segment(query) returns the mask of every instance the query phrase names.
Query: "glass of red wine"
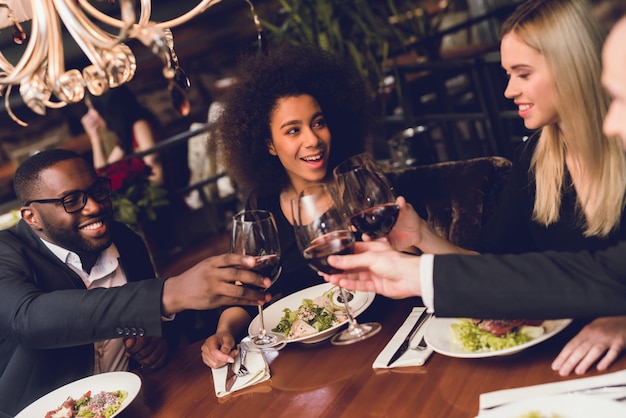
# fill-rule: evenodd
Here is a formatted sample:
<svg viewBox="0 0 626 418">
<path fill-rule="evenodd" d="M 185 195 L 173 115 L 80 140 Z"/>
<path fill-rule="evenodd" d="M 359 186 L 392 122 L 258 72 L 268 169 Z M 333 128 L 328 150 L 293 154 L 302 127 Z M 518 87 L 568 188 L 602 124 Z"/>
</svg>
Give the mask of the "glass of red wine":
<svg viewBox="0 0 626 418">
<path fill-rule="evenodd" d="M 245 210 L 233 216 L 233 228 L 230 248 L 232 253 L 254 256 L 256 260 L 255 266 L 251 269 L 261 275 L 270 279 L 272 285 L 278 278 L 282 270 L 282 266 L 280 261 L 281 253 L 276 223 L 272 212 L 261 210 Z M 263 316 L 263 308 L 259 305 L 259 312 L 260 328 L 259 333 L 250 336 L 251 343 L 258 348 L 275 346 L 283 341 L 284 336 L 266 331 Z"/>
<path fill-rule="evenodd" d="M 341 273 L 341 270 L 331 267 L 327 261 L 329 255 L 340 255 L 353 253 L 354 247 L 354 236 L 342 213 L 336 190 L 333 186 L 324 183 L 306 187 L 300 194 L 298 198 L 291 201 L 294 224 L 294 230 L 299 248 L 312 269 L 329 274 Z M 352 294 L 339 286 L 340 295 L 339 300 L 343 301 L 348 321 L 348 328 L 332 337 L 331 343 L 338 345 L 344 345 L 363 340 L 374 335 L 381 329 L 381 325 L 375 322 L 359 324 L 354 317 L 349 304 Z"/>
<path fill-rule="evenodd" d="M 345 213 L 353 227 L 360 232 L 366 234 L 373 239 L 384 237 L 391 231 L 397 219 L 399 212 L 399 207 L 396 203 L 396 198 L 392 188 L 383 171 L 370 154 L 364 153 L 352 157 L 340 163 L 333 171 Z"/>
</svg>

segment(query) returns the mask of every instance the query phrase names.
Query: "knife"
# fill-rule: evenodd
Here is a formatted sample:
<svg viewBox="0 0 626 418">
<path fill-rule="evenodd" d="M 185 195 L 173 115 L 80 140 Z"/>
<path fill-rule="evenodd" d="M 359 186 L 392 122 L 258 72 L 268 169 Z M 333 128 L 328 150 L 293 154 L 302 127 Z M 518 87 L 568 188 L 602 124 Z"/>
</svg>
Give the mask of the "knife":
<svg viewBox="0 0 626 418">
<path fill-rule="evenodd" d="M 424 309 L 406 337 L 401 345 L 392 356 L 387 364 L 387 368 L 396 361 L 407 351 L 410 341 L 416 332 L 426 320 L 430 315 L 428 314 L 426 309 Z"/>
<path fill-rule="evenodd" d="M 235 371 L 235 363 L 234 363 L 227 365 L 227 371 L 225 384 L 225 388 L 227 392 L 229 392 L 233 386 L 237 378 L 237 375 Z"/>
</svg>

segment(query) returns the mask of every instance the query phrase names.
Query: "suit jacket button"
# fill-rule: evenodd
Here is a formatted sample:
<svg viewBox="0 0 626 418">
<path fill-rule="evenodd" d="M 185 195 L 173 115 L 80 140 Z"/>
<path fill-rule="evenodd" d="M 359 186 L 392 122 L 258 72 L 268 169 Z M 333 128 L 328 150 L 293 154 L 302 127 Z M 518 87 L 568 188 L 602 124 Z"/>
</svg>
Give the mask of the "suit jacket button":
<svg viewBox="0 0 626 418">
<path fill-rule="evenodd" d="M 140 336 L 144 336 L 145 334 L 145 330 L 142 328 L 138 328 L 138 335 Z"/>
<path fill-rule="evenodd" d="M 130 334 L 130 329 L 127 327 L 125 327 L 124 330 L 124 335 L 129 336 Z"/>
<path fill-rule="evenodd" d="M 137 336 L 138 334 L 137 329 L 134 327 L 131 328 L 131 333 L 133 336 Z"/>
<path fill-rule="evenodd" d="M 122 328 L 120 327 L 116 327 L 115 331 L 117 335 L 123 335 L 124 332 Z"/>
</svg>

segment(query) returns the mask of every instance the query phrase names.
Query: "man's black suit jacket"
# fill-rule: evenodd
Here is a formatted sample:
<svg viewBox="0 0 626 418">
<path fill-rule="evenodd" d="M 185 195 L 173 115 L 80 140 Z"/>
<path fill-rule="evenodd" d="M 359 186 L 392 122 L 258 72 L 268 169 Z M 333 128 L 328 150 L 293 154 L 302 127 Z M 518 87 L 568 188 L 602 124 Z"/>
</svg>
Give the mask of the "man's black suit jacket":
<svg viewBox="0 0 626 418">
<path fill-rule="evenodd" d="M 502 318 L 550 319 L 559 318 L 592 318 L 600 316 L 626 315 L 626 242 L 620 242 L 616 245 L 603 250 L 569 253 L 549 252 L 514 255 L 447 255 L 435 256 L 433 276 L 434 286 L 434 306 L 436 315 L 443 317 Z"/>
<path fill-rule="evenodd" d="M 162 336 L 161 297 L 164 279 L 154 279 L 155 273 L 143 241 L 127 227 L 116 223 L 111 225 L 112 238 L 120 253 L 120 261 L 129 283 L 117 288 L 87 290 L 81 278 L 51 253 L 25 222 L 20 221 L 15 231 L 0 231 L 0 416 L 12 416 L 42 395 L 69 382 L 93 374 L 93 341 L 123 337 L 129 335 Z"/>
</svg>

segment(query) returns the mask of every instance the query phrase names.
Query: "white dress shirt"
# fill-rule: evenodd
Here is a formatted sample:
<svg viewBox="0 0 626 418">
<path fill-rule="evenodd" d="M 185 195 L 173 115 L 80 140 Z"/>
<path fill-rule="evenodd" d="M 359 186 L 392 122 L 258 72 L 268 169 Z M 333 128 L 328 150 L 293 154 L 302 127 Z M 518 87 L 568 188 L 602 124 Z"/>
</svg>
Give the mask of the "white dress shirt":
<svg viewBox="0 0 626 418">
<path fill-rule="evenodd" d="M 422 294 L 422 300 L 429 313 L 434 313 L 434 286 L 433 281 L 434 259 L 434 254 L 423 254 L 420 258 L 420 267 L 419 276 Z"/>
<path fill-rule="evenodd" d="M 84 271 L 80 257 L 75 253 L 42 239 L 43 243 L 64 263 L 81 277 L 87 289 L 117 287 L 126 284 L 127 280 L 119 262 L 119 251 L 113 243 L 100 254 L 89 274 Z M 122 337 L 114 339 L 94 342 L 94 374 L 113 371 L 127 371 L 129 363 Z"/>
</svg>

